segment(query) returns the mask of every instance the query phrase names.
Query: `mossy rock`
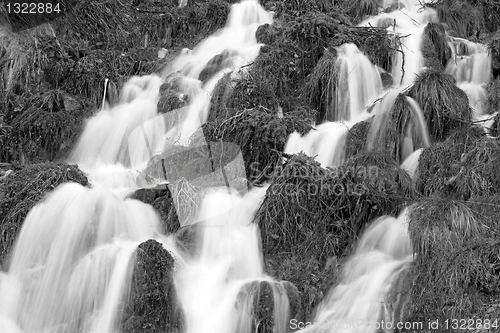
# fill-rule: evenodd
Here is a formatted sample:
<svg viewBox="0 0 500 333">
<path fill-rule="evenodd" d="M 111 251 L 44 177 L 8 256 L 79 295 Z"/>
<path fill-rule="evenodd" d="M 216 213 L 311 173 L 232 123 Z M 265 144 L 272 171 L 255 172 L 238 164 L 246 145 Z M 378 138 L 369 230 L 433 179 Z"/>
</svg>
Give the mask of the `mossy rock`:
<svg viewBox="0 0 500 333">
<path fill-rule="evenodd" d="M 136 261 L 132 277 L 129 298 L 124 313 L 124 317 L 122 326 L 124 333 L 142 332 L 178 332 L 182 331 L 183 319 L 182 311 L 178 308 L 175 288 L 174 283 L 174 273 L 175 261 L 171 254 L 159 243 L 154 240 L 149 240 L 137 246 L 136 255 Z"/>
<path fill-rule="evenodd" d="M 23 166 L 16 164 L 5 164 L 0 168 L 5 171 L 10 170 L 14 171 L 0 181 L 0 264 L 4 261 L 18 235 L 25 218 L 30 210 L 46 196 L 51 191 L 61 184 L 68 182 L 75 182 L 84 186 L 88 185 L 88 181 L 85 175 L 79 170 L 77 166 L 60 163 L 42 163 Z"/>
<path fill-rule="evenodd" d="M 170 190 L 168 190 L 167 194 L 163 196 L 155 198 L 154 202 L 152 203 L 153 207 L 158 212 L 163 223 L 165 233 L 175 233 L 181 226 L 177 214 L 173 198 L 172 198 Z"/>
<path fill-rule="evenodd" d="M 217 73 L 222 70 L 226 68 L 231 66 L 232 61 L 232 57 L 236 56 L 238 54 L 234 51 L 230 50 L 224 50 L 224 51 L 216 55 L 211 59 L 209 61 L 205 67 L 200 73 L 198 79 L 204 84 Z"/>
</svg>

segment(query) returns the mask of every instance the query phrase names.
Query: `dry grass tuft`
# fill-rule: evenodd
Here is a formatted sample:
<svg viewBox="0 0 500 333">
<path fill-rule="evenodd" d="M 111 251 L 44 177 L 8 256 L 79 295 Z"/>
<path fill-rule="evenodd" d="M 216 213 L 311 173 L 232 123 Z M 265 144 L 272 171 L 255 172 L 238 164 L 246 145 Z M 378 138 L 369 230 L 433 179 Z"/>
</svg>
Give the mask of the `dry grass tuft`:
<svg viewBox="0 0 500 333">
<path fill-rule="evenodd" d="M 455 80 L 451 75 L 442 74 L 432 70 L 427 70 L 418 75 L 413 86 L 409 89 L 408 94 L 411 97 L 418 103 L 422 110 L 428 127 L 430 137 L 432 141 L 442 141 L 448 136 L 450 132 L 461 127 L 467 126 L 471 121 L 471 111 L 467 94 L 456 86 Z"/>
</svg>

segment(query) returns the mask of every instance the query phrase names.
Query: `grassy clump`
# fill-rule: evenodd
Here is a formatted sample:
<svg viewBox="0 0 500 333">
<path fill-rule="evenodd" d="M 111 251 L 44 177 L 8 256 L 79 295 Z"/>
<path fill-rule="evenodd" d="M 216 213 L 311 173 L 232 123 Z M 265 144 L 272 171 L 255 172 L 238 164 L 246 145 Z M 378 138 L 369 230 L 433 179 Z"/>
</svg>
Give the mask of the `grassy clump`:
<svg viewBox="0 0 500 333">
<path fill-rule="evenodd" d="M 85 5 L 76 5 L 63 17 L 53 22 L 52 24 L 57 35 L 64 39 L 82 39 L 88 41 L 91 45 L 105 48 L 110 47 L 124 49 L 130 46 L 131 39 L 127 30 L 128 26 L 131 22 L 131 13 L 130 0 L 120 1 L 107 1 L 105 2 L 93 0 L 85 3 Z"/>
<path fill-rule="evenodd" d="M 92 102 L 95 106 L 99 106 L 102 101 L 102 96 L 106 77 L 120 86 L 132 76 L 152 73 L 154 69 L 153 57 L 144 59 L 142 54 L 128 53 L 124 53 L 117 51 L 110 50 L 110 51 L 97 50 L 95 51 L 90 51 L 76 62 L 72 68 L 62 69 L 60 78 L 56 79 L 57 85 L 61 88 L 76 96 L 81 96 Z M 63 76 L 67 71 L 71 71 L 71 76 Z"/>
<path fill-rule="evenodd" d="M 446 33 L 445 28 L 442 24 L 431 22 L 426 25 L 423 36 L 422 47 L 421 47 L 426 67 L 434 69 L 438 71 L 442 71 L 451 57 L 452 55 L 452 51 L 449 45 Z"/>
<path fill-rule="evenodd" d="M 207 141 L 214 142 L 228 142 L 236 144 L 240 147 L 245 165 L 246 175 L 248 179 L 251 183 L 256 184 L 266 181 L 270 176 L 274 168 L 280 160 L 281 156 L 280 153 L 284 148 L 289 134 L 296 131 L 303 135 L 311 129 L 309 120 L 299 113 L 291 112 L 281 116 L 263 107 L 258 107 L 241 111 L 232 110 L 234 115 L 226 119 L 218 119 L 203 126 L 203 131 Z"/>
<path fill-rule="evenodd" d="M 499 138 L 500 136 L 500 113 L 494 117 L 494 120 L 492 126 L 489 128 L 490 134 L 492 137 Z"/>
<path fill-rule="evenodd" d="M 395 53 L 395 49 L 392 38 L 389 37 L 385 28 L 373 27 L 355 27 L 347 25 L 341 25 L 338 32 L 328 45 L 331 47 L 337 47 L 347 43 L 355 44 L 369 59 L 373 64 L 378 66 L 387 71 L 391 71 L 392 67 L 392 60 Z"/>
<path fill-rule="evenodd" d="M 441 141 L 445 139 L 452 130 L 469 125 L 471 120 L 471 111 L 467 94 L 456 86 L 455 79 L 451 76 L 446 74 L 442 74 L 432 70 L 427 70 L 418 75 L 413 86 L 409 89 L 408 94 L 411 97 L 418 103 L 422 110 L 428 127 L 430 137 L 432 141 Z"/>
<path fill-rule="evenodd" d="M 34 87 L 39 84 L 42 76 L 42 70 L 49 64 L 49 60 L 51 53 L 57 53 L 57 50 L 60 46 L 54 37 L 54 33 L 49 25 L 43 25 L 38 27 L 15 34 L 8 32 L 4 27 L 0 27 L 0 49 L 3 49 L 2 53 L 5 60 L 0 63 L 0 88 L 7 93 L 15 92 L 21 94 Z"/>
<path fill-rule="evenodd" d="M 338 12 L 338 9 L 333 2 L 326 0 L 294 0 L 290 1 L 278 1 L 272 2 L 273 7 L 272 9 L 276 11 L 278 16 L 282 16 L 289 15 L 297 16 L 301 13 L 313 11 L 316 11 L 329 14 L 332 14 L 332 12 Z"/>
<path fill-rule="evenodd" d="M 339 211 L 343 211 L 346 221 L 348 218 L 351 228 L 358 234 L 362 230 L 374 219 L 383 215 L 396 215 L 407 202 L 413 198 L 414 194 L 411 180 L 407 173 L 399 167 L 399 163 L 389 155 L 379 152 L 369 152 L 356 155 L 347 160 L 337 173 L 344 176 L 342 181 L 347 183 L 347 188 L 357 188 L 353 195 L 336 198 L 336 206 Z"/>
<path fill-rule="evenodd" d="M 0 263 L 4 260 L 6 256 L 9 252 L 16 238 L 25 218 L 28 213 L 46 194 L 54 189 L 60 184 L 68 182 L 75 182 L 85 186 L 88 182 L 86 176 L 79 170 L 77 166 L 63 164 L 47 163 L 35 164 L 24 167 L 17 165 L 2 165 L 1 170 L 13 170 L 13 173 L 9 175 L 0 181 Z"/>
<path fill-rule="evenodd" d="M 347 5 L 347 12 L 349 16 L 354 19 L 354 23 L 359 23 L 364 19 L 368 17 L 377 15 L 381 9 L 383 5 L 384 1 L 382 0 L 355 0 L 353 1 L 349 1 Z"/>
<path fill-rule="evenodd" d="M 321 301 L 327 296 L 330 289 L 337 283 L 340 276 L 340 266 L 337 261 L 337 257 L 332 257 L 326 265 L 322 264 L 316 259 L 312 257 L 291 255 L 287 254 L 277 254 L 264 257 L 264 261 L 266 273 L 274 277 L 279 280 L 285 280 L 289 281 L 296 286 L 301 296 L 300 313 L 294 317 L 300 321 L 300 315 L 306 321 L 311 321 L 314 317 L 314 311 Z"/>
<path fill-rule="evenodd" d="M 429 144 L 426 131 L 425 124 L 419 123 L 417 114 L 418 110 L 414 110 L 408 97 L 402 94 L 394 95 L 388 94 L 380 103 L 380 108 L 386 107 L 391 109 L 387 110 L 379 109 L 373 118 L 367 136 L 367 149 L 371 151 L 379 151 L 389 155 L 401 164 L 412 152 Z M 386 97 L 389 100 L 385 101 Z"/>
<path fill-rule="evenodd" d="M 127 333 L 142 332 L 172 332 L 182 327 L 182 315 L 180 309 L 178 309 L 174 282 L 174 268 L 175 262 L 171 254 L 161 244 L 154 240 L 149 240 L 137 246 L 136 255 L 136 261 L 131 282 L 129 298 L 124 311 L 123 328 L 123 332 Z"/>
<path fill-rule="evenodd" d="M 299 153 L 289 158 L 283 166 L 275 171 L 271 184 L 256 217 L 261 229 L 264 254 L 275 253 L 306 254 L 324 261 L 329 256 L 341 254 L 367 224 L 376 217 L 397 211 L 412 194 L 410 177 L 403 170 L 399 169 L 398 164 L 389 157 L 377 154 L 369 154 L 359 155 L 349 160 L 341 167 L 324 169 L 311 158 Z"/>
<path fill-rule="evenodd" d="M 304 91 L 306 99 L 314 109 L 318 110 L 316 121 L 316 123 L 321 123 L 326 119 L 331 120 L 336 119 L 334 107 L 336 98 L 336 92 L 338 76 L 337 55 L 335 51 L 331 51 L 327 49 L 315 67 L 313 72 L 306 80 Z"/>
<path fill-rule="evenodd" d="M 453 135 L 444 142 L 424 150 L 420 157 L 417 172 L 416 190 L 424 196 L 429 196 L 434 194 L 449 198 L 466 200 L 473 197 L 478 197 L 497 193 L 500 183 L 497 170 L 500 156 L 500 145 L 496 140 L 486 137 L 482 128 L 473 127 L 467 131 L 461 131 Z"/>
<path fill-rule="evenodd" d="M 85 109 L 88 106 L 80 102 L 72 96 L 60 90 L 48 90 L 46 92 L 27 97 L 25 102 L 20 107 L 20 111 L 15 109 L 7 114 L 7 118 L 12 129 L 12 135 L 8 143 L 13 149 L 19 145 L 25 148 L 22 152 L 26 159 L 33 161 L 42 158 L 42 160 L 53 160 L 57 157 L 61 157 L 61 151 L 68 151 L 75 141 L 81 130 L 84 119 L 90 115 Z M 15 156 L 5 157 L 9 160 Z"/>
<path fill-rule="evenodd" d="M 486 109 L 488 113 L 488 114 L 492 114 L 495 112 L 500 111 L 500 80 L 496 80 L 492 82 L 486 87 L 486 88 L 488 96 L 487 105 Z"/>
<path fill-rule="evenodd" d="M 438 197 L 429 197 L 409 207 L 409 230 L 416 257 L 414 274 L 415 280 L 410 300 L 405 311 L 405 321 L 426 321 L 429 317 L 442 321 L 450 318 L 459 319 L 479 318 L 486 319 L 496 315 L 487 310 L 490 297 L 498 297 L 500 284 L 498 277 L 498 251 L 500 247 L 498 240 L 498 231 L 488 227 L 486 220 L 480 217 L 485 215 L 481 203 L 471 204 Z M 497 202 L 494 218 L 498 220 L 500 210 Z"/>
<path fill-rule="evenodd" d="M 439 22 L 442 22 L 449 34 L 458 37 L 466 38 L 476 34 L 483 29 L 484 22 L 482 9 L 481 7 L 471 3 L 471 1 L 455 0 L 439 0 L 430 5 L 432 7 L 437 11 Z"/>
<path fill-rule="evenodd" d="M 368 135 L 373 118 L 360 122 L 356 123 L 349 131 L 347 135 L 346 144 L 346 158 L 348 159 L 359 154 L 359 153 L 366 152 L 366 146 Z"/>
</svg>

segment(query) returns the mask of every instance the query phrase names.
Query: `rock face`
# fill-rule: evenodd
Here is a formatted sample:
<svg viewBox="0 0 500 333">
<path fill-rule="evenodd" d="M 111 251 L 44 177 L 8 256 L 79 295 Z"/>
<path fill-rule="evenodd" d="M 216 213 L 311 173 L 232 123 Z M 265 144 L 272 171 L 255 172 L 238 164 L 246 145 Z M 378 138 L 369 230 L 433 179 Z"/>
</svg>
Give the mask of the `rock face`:
<svg viewBox="0 0 500 333">
<path fill-rule="evenodd" d="M 182 331 L 182 314 L 181 310 L 177 308 L 177 299 L 173 280 L 174 270 L 174 260 L 170 253 L 159 243 L 154 240 L 149 240 L 140 244 L 136 251 L 136 262 L 133 273 L 130 290 L 129 300 L 124 312 L 123 327 L 123 333 L 142 333 L 163 332 L 174 333 Z"/>
<path fill-rule="evenodd" d="M 300 304 L 300 294 L 295 286 L 289 282 L 285 281 L 278 282 L 272 281 L 254 281 L 243 285 L 239 293 L 236 306 L 240 313 L 240 317 L 238 323 L 238 332 L 243 333 L 257 332 L 262 333 L 285 332 L 290 330 L 290 321 L 293 319 L 302 320 L 302 310 Z"/>
</svg>

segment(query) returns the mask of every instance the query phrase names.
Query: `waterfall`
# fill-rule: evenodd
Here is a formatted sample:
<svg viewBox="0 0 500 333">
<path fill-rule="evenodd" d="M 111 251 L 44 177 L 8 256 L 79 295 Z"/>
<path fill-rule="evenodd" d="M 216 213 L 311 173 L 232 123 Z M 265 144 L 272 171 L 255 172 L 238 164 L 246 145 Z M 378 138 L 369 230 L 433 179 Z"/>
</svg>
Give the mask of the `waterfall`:
<svg viewBox="0 0 500 333">
<path fill-rule="evenodd" d="M 208 145 L 199 128 L 208 120 L 211 95 L 218 81 L 226 74 L 234 78 L 242 77 L 259 54 L 261 45 L 256 42 L 255 33 L 260 24 L 273 23 L 273 14 L 265 10 L 257 0 L 245 0 L 231 6 L 226 26 L 204 40 L 192 50 L 185 49 L 161 74 L 130 78 L 123 86 L 117 103 L 103 108 L 87 121 L 69 161 L 77 164 L 88 175 L 90 186 L 86 187 L 73 183 L 62 184 L 50 193 L 28 213 L 15 244 L 7 272 L 0 272 L 0 331 L 8 333 L 119 333 L 135 263 L 137 246 L 148 239 L 158 239 L 166 249 L 175 254 L 176 266 L 173 277 L 178 305 L 183 312 L 185 333 L 250 333 L 259 322 L 256 300 L 266 292 L 272 302 L 273 332 L 280 333 L 293 329 L 286 284 L 266 274 L 262 254 L 259 225 L 253 221 L 269 185 L 247 190 L 245 166 L 239 147 Z M 397 10 L 366 19 L 360 26 L 384 27 L 397 44 L 392 71 L 395 85 L 384 92 L 379 70 L 353 43 L 338 47 L 336 87 L 330 91 L 329 101 L 338 121 L 314 124 L 314 129 L 303 136 L 295 132 L 289 136 L 284 151 L 289 154 L 303 152 L 315 158 L 324 167 L 335 167 L 344 163 L 347 134 L 360 121 L 372 118 L 366 148 L 375 151 L 391 129 L 390 116 L 406 119 L 399 124 L 397 157 L 405 170 L 414 178 L 422 149 L 431 144 L 422 112 L 416 102 L 403 94 L 422 68 L 421 42 L 425 25 L 438 19 L 433 9 L 418 10 L 419 0 L 383 0 L 384 8 L 397 4 Z M 304 333 L 341 332 L 376 333 L 381 320 L 394 324 L 390 292 L 395 282 L 410 265 L 413 258 L 407 226 L 407 212 L 405 208 L 397 218 L 384 216 L 371 223 L 361 236 L 357 247 L 345 266 L 341 282 L 333 288 L 317 309 L 314 324 L 304 329 Z M 481 46 L 456 39 L 453 45 L 454 56 L 447 68 L 467 93 L 479 120 L 484 118 L 484 86 L 490 79 L 491 58 Z M 159 217 L 152 207 L 129 197 L 139 188 L 154 187 L 159 184 L 168 185 L 182 227 L 193 227 L 195 238 L 192 254 L 175 246 L 174 235 L 162 236 Z M 163 88 L 173 90 L 188 102 L 182 107 L 161 115 L 157 107 Z M 215 56 L 225 59 L 209 76 L 206 70 Z M 182 159 L 194 156 L 201 159 L 194 166 Z M 404 104 L 404 110 L 393 110 L 398 100 Z M 179 7 L 185 6 L 188 1 L 180 0 Z"/>
<path fill-rule="evenodd" d="M 406 269 L 413 259 L 413 255 L 408 235 L 407 214 L 405 209 L 398 218 L 388 217 L 382 217 L 372 223 L 362 236 L 355 252 L 346 265 L 342 282 L 332 290 L 330 294 L 322 303 L 312 325 L 301 331 L 305 333 L 348 332 L 377 332 L 381 327 L 381 320 L 390 325 L 397 325 L 392 320 L 390 313 L 386 313 L 384 303 L 392 285 L 402 271 Z M 397 307 L 397 303 L 390 306 Z M 393 331 L 383 329 L 380 331 Z"/>
<path fill-rule="evenodd" d="M 464 91 L 469 98 L 469 103 L 473 112 L 472 115 L 473 120 L 480 122 L 486 129 L 488 120 L 492 119 L 495 116 L 487 114 L 485 106 L 487 102 L 486 86 L 490 83 L 492 75 L 491 71 L 492 61 L 492 56 L 486 45 L 471 42 L 467 40 L 459 38 L 450 38 L 450 44 L 452 51 L 452 57 L 449 61 L 446 67 L 445 72 L 454 76 L 457 81 L 458 87 Z"/>
<path fill-rule="evenodd" d="M 382 90 L 382 82 L 379 71 L 359 49 L 353 44 L 345 44 L 337 48 L 338 57 L 337 64 L 339 70 L 336 97 L 336 105 L 332 106 L 336 109 L 337 120 L 351 120 L 360 118 L 368 103 L 372 103 L 378 96 Z"/>
</svg>

